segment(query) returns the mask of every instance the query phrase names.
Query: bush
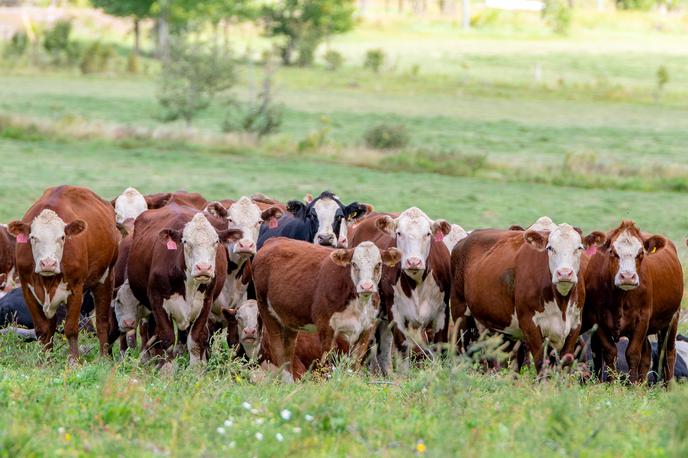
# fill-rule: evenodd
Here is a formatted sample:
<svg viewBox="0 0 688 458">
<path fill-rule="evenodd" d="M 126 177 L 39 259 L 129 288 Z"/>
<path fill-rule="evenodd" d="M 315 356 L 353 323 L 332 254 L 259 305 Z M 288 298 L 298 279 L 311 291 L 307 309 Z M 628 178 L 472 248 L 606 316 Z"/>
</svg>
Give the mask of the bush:
<svg viewBox="0 0 688 458">
<path fill-rule="evenodd" d="M 25 33 L 21 32 L 15 32 L 7 46 L 5 48 L 4 53 L 6 57 L 16 57 L 24 55 L 29 45 L 29 41 L 28 37 Z"/>
<path fill-rule="evenodd" d="M 82 55 L 81 61 L 79 66 L 82 73 L 85 74 L 103 72 L 107 70 L 110 59 L 114 56 L 115 53 L 112 45 L 106 44 L 102 44 L 99 42 L 94 42 L 85 49 Z"/>
<path fill-rule="evenodd" d="M 384 124 L 384 123 L 373 127 L 366 131 L 364 135 L 365 144 L 370 148 L 381 149 L 389 149 L 402 148 L 409 144 L 410 138 L 408 131 L 405 125 L 401 124 Z"/>
<path fill-rule="evenodd" d="M 335 50 L 328 50 L 324 56 L 325 63 L 328 70 L 334 71 L 338 69 L 342 65 L 344 61 L 343 55 L 339 52 Z"/>
<path fill-rule="evenodd" d="M 139 59 L 137 55 L 133 52 L 128 55 L 127 60 L 126 69 L 127 73 L 135 74 L 139 73 Z"/>
<path fill-rule="evenodd" d="M 364 64 L 363 67 L 369 69 L 378 74 L 380 70 L 385 61 L 385 54 L 384 50 L 380 49 L 371 49 L 366 52 Z"/>
<path fill-rule="evenodd" d="M 656 0 L 616 0 L 616 5 L 618 9 L 629 10 L 636 10 L 647 11 L 649 10 L 658 3 Z"/>
<path fill-rule="evenodd" d="M 566 35 L 569 31 L 572 21 L 572 11 L 567 2 L 567 0 L 546 0 L 544 8 L 542 11 L 542 17 L 555 34 Z"/>
<path fill-rule="evenodd" d="M 312 131 L 303 139 L 298 144 L 298 150 L 301 152 L 315 151 L 327 144 L 329 140 L 329 136 L 331 132 L 332 120 L 327 116 L 322 116 L 320 119 L 320 124 L 318 128 Z"/>
<path fill-rule="evenodd" d="M 78 59 L 80 52 L 80 48 L 76 42 L 71 41 L 71 37 L 72 25 L 70 21 L 66 20 L 60 20 L 50 29 L 45 32 L 43 43 L 43 47 L 51 57 L 54 64 L 74 63 Z"/>
</svg>

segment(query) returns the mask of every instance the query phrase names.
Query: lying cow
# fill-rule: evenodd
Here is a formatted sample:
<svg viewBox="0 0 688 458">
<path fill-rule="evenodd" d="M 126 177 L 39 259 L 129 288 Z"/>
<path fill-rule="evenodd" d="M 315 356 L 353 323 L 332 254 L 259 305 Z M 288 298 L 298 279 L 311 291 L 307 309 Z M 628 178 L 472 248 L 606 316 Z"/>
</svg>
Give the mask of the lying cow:
<svg viewBox="0 0 688 458">
<path fill-rule="evenodd" d="M 6 225 L 0 223 L 0 298 L 16 287 L 17 279 L 16 280 L 15 257 L 15 238 L 9 232 Z"/>
<path fill-rule="evenodd" d="M 383 306 L 382 321 L 378 335 L 378 353 L 373 363 L 386 375 L 391 373 L 392 331 L 388 323 L 395 325 L 394 338 L 399 349 L 416 352 L 427 352 L 429 343 L 447 342 L 447 335 L 450 282 L 450 258 L 448 250 L 442 241 L 443 237 L 450 232 L 451 226 L 444 220 L 432 220 L 418 208 L 412 207 L 394 219 L 387 214 L 374 218 L 368 218 L 359 224 L 351 240 L 353 246 L 368 240 L 374 242 L 381 250 L 395 247 L 401 251 L 401 264 L 383 269 L 381 285 L 381 299 Z"/>
<path fill-rule="evenodd" d="M 347 222 L 363 216 L 373 208 L 366 204 L 360 204 L 356 202 L 344 206 L 337 196 L 330 192 L 325 191 L 316 198 L 310 200 L 306 203 L 299 201 L 290 201 L 287 205 L 287 213 L 277 220 L 269 220 L 261 226 L 257 246 L 259 250 L 267 240 L 274 237 L 283 237 L 310 242 L 320 245 L 335 247 L 348 247 L 347 234 Z"/>
<path fill-rule="evenodd" d="M 71 361 L 77 360 L 79 355 L 78 338 L 79 315 L 84 291 L 89 288 L 94 295 L 97 333 L 100 344 L 100 352 L 102 356 L 109 354 L 108 331 L 113 282 L 113 267 L 116 260 L 120 235 L 115 224 L 115 216 L 112 206 L 88 189 L 72 186 L 61 186 L 47 189 L 39 199 L 27 212 L 21 221 L 14 221 L 8 225 L 9 231 L 16 239 L 16 262 L 24 297 L 30 311 L 38 337 L 47 350 L 52 348 L 52 340 L 56 327 L 55 314 L 59 305 L 67 302 L 67 316 L 65 324 L 65 335 L 69 343 Z"/>
<path fill-rule="evenodd" d="M 474 319 L 479 330 L 487 329 L 501 333 L 514 340 L 524 340 L 533 356 L 537 373 L 542 370 L 546 346 L 562 355 L 572 355 L 580 332 L 582 308 L 585 300 L 585 284 L 580 273 L 584 249 L 593 246 L 600 246 L 605 240 L 604 233 L 594 232 L 582 239 L 580 230 L 561 223 L 550 231 L 476 230 L 456 245 L 452 253 L 452 316 L 459 320 L 459 329 L 464 331 L 462 324 Z"/>
<path fill-rule="evenodd" d="M 599 325 L 591 341 L 596 371 L 601 376 L 605 365 L 614 370 L 617 351 L 615 343 L 622 335 L 630 339 L 625 355 L 629 365 L 629 378 L 631 382 L 642 382 L 650 366 L 650 345 L 646 336 L 656 334 L 666 354 L 661 371 L 667 382 L 673 377 L 676 354 L 675 343 L 680 306 L 683 294 L 683 273 L 674 244 L 662 236 L 641 233 L 633 221 L 624 221 L 608 234 L 606 245 L 592 257 L 585 276 L 587 293 L 584 318 L 584 329 Z"/>
<path fill-rule="evenodd" d="M 302 329 L 317 330 L 324 354 L 328 354 L 335 344 L 350 352 L 360 361 L 364 355 L 376 323 L 379 309 L 378 285 L 381 279 L 383 263 L 389 266 L 397 265 L 401 256 L 396 248 L 380 250 L 372 242 L 364 242 L 352 249 L 332 250 L 305 242 L 278 238 L 267 243 L 255 256 L 253 266 L 254 278 L 258 307 L 268 335 L 269 343 L 275 364 L 284 369 L 284 380 L 293 380 L 292 363 L 297 332 Z"/>
<path fill-rule="evenodd" d="M 222 244 L 241 238 L 241 230 L 216 228 L 209 221 L 204 214 L 191 207 L 182 206 L 172 203 L 159 209 L 146 211 L 136 218 L 132 244 L 127 267 L 129 283 L 135 298 L 152 312 L 154 327 L 154 352 L 164 352 L 165 366 L 174 356 L 173 346 L 175 339 L 173 320 L 181 331 L 188 330 L 187 345 L 192 366 L 207 359 L 208 337 L 207 322 L 212 303 L 220 293 L 224 284 L 227 268 L 226 250 Z"/>
</svg>

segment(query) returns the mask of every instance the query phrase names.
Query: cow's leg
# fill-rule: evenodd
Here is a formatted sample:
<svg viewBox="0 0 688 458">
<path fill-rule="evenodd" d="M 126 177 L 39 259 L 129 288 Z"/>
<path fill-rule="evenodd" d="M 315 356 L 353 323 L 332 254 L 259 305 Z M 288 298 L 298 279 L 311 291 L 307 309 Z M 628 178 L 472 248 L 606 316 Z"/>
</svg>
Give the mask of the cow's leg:
<svg viewBox="0 0 688 458">
<path fill-rule="evenodd" d="M 660 368 L 661 374 L 660 373 L 661 379 L 665 386 L 668 386 L 674 376 L 676 356 L 676 346 L 675 348 L 678 320 L 675 316 L 669 327 L 658 334 L 658 351 L 662 365 Z M 664 355 L 662 361 L 662 346 L 664 346 Z"/>
<path fill-rule="evenodd" d="M 192 325 L 187 338 L 187 343 L 190 359 L 190 366 L 195 366 L 207 362 L 207 356 L 208 352 L 210 335 L 208 327 L 208 319 L 212 303 L 212 293 L 209 292 L 204 299 L 204 304 L 200 314 Z"/>
<path fill-rule="evenodd" d="M 291 364 L 293 353 L 287 359 L 283 336 L 287 331 L 267 310 L 267 308 L 259 307 L 264 327 L 268 340 L 272 357 L 272 363 L 282 370 L 282 376 L 284 380 L 288 382 L 293 381 L 293 375 L 291 371 Z M 266 313 L 262 313 L 265 309 Z"/>
<path fill-rule="evenodd" d="M 33 322 L 37 338 L 41 343 L 45 351 L 50 351 L 53 347 L 53 337 L 55 333 L 57 322 L 56 317 L 49 319 L 45 317 L 42 307 L 26 285 L 22 282 L 22 289 L 23 297 L 28 308 Z"/>
<path fill-rule="evenodd" d="M 637 323 L 632 335 L 630 336 L 628 346 L 626 350 L 626 357 L 629 369 L 629 379 L 631 383 L 637 383 L 643 379 L 639 372 L 643 347 L 647 338 L 648 320 L 641 318 Z"/>
<path fill-rule="evenodd" d="M 616 345 L 606 333 L 600 328 L 591 336 L 591 346 L 593 353 L 596 374 L 599 381 L 614 381 L 616 369 L 617 349 Z M 606 370 L 606 379 L 605 377 Z"/>
<path fill-rule="evenodd" d="M 369 330 L 363 331 L 359 337 L 358 342 L 354 346 L 352 353 L 354 360 L 354 370 L 359 371 L 366 355 L 370 347 L 370 343 L 373 337 L 375 331 L 375 327 L 373 325 Z"/>
<path fill-rule="evenodd" d="M 114 351 L 114 342 L 119 340 L 120 348 L 120 354 L 124 354 L 126 350 L 126 339 L 123 339 L 124 335 L 120 331 L 118 323 L 116 317 L 114 309 L 111 304 L 110 308 L 109 325 L 108 339 L 108 343 L 110 347 L 110 352 Z"/>
<path fill-rule="evenodd" d="M 110 269 L 106 278 L 103 283 L 98 283 L 92 289 L 95 306 L 96 322 L 96 329 L 98 338 L 100 345 L 100 354 L 103 358 L 109 354 L 109 342 L 110 326 L 111 304 L 113 289 L 113 285 L 114 271 Z M 111 325 L 117 326 L 116 322 Z"/>
<path fill-rule="evenodd" d="M 156 295 L 151 298 L 151 306 L 155 323 L 155 345 L 159 346 L 155 352 L 164 354 L 164 360 L 161 366 L 170 364 L 174 357 L 174 353 L 175 335 L 172 321 L 162 306 L 163 302 L 162 297 Z"/>
<path fill-rule="evenodd" d="M 384 377 L 389 377 L 392 373 L 392 349 L 394 341 L 393 333 L 390 322 L 382 319 L 379 324 L 379 338 L 377 352 L 377 359 L 381 372 Z"/>
<path fill-rule="evenodd" d="M 519 326 L 524 335 L 524 338 L 528 348 L 531 352 L 538 377 L 541 373 L 544 359 L 544 351 L 543 338 L 539 328 L 535 324 L 532 319 L 532 315 L 524 316 L 517 313 Z"/>
<path fill-rule="evenodd" d="M 641 358 L 639 368 L 639 379 L 643 382 L 647 380 L 648 374 L 651 368 L 652 364 L 652 350 L 651 345 L 648 338 L 646 338 L 643 344 L 641 352 Z"/>
<path fill-rule="evenodd" d="M 565 341 L 560 354 L 561 361 L 562 365 L 568 365 L 572 363 L 575 359 L 574 354 L 576 347 L 578 343 L 580 332 L 582 326 L 582 322 L 578 327 L 571 330 Z"/>
<path fill-rule="evenodd" d="M 64 325 L 64 333 L 69 345 L 69 363 L 76 363 L 79 359 L 78 337 L 80 314 L 83 298 L 83 289 L 82 285 L 75 285 L 71 287 L 71 292 L 67 299 L 66 310 L 66 317 Z M 107 338 L 107 328 L 106 331 L 105 329 Z"/>
</svg>

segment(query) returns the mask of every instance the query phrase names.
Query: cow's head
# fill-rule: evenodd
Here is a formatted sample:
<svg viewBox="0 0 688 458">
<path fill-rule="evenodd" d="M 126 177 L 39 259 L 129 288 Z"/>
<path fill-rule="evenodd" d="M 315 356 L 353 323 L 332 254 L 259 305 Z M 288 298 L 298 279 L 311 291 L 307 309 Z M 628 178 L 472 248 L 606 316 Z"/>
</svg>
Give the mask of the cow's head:
<svg viewBox="0 0 688 458">
<path fill-rule="evenodd" d="M 550 232 L 556 229 L 557 226 L 550 217 L 546 216 L 542 216 L 535 221 L 531 226 L 527 229 L 537 231 L 545 231 Z"/>
<path fill-rule="evenodd" d="M 132 187 L 129 187 L 120 195 L 111 202 L 115 210 L 116 222 L 119 227 L 129 220 L 133 221 L 142 213 L 148 209 L 148 205 L 146 199 L 139 191 Z"/>
<path fill-rule="evenodd" d="M 289 201 L 286 209 L 296 217 L 303 219 L 310 228 L 313 238 L 312 242 L 316 244 L 337 247 L 348 247 L 347 232 L 347 222 L 362 217 L 372 208 L 368 205 L 354 202 L 346 206 L 331 192 L 326 191 L 314 199 L 310 196 L 306 197 L 305 202 L 297 201 Z"/>
<path fill-rule="evenodd" d="M 135 329 L 137 321 L 139 303 L 130 288 L 128 281 L 125 281 L 118 289 L 112 302 L 119 330 L 123 333 L 125 333 Z"/>
<path fill-rule="evenodd" d="M 340 249 L 333 251 L 330 255 L 331 260 L 336 264 L 343 267 L 350 266 L 350 273 L 352 281 L 356 288 L 356 294 L 365 298 L 369 297 L 373 294 L 378 292 L 378 287 L 381 277 L 383 263 L 391 267 L 395 266 L 401 260 L 401 252 L 395 248 L 390 248 L 382 251 L 372 242 L 366 241 L 351 249 Z"/>
<path fill-rule="evenodd" d="M 13 221 L 8 226 L 8 231 L 15 237 L 18 244 L 30 243 L 34 259 L 35 273 L 44 276 L 53 276 L 61 273 L 61 263 L 66 239 L 82 233 L 86 228 L 86 223 L 82 220 L 78 219 L 66 224 L 53 210 L 45 209 L 34 218 L 30 225 L 21 221 Z"/>
<path fill-rule="evenodd" d="M 468 233 L 459 225 L 455 224 L 451 224 L 451 230 L 442 240 L 447 247 L 450 253 L 459 241 L 460 241 L 468 236 Z"/>
<path fill-rule="evenodd" d="M 653 235 L 645 240 L 633 221 L 622 221 L 621 225 L 609 233 L 604 247 L 609 259 L 609 271 L 614 280 L 615 287 L 625 290 L 632 290 L 639 286 L 641 279 L 639 273 L 645 255 L 652 254 L 665 247 L 667 241 L 663 236 Z"/>
<path fill-rule="evenodd" d="M 240 229 L 226 229 L 218 232 L 200 211 L 184 226 L 183 231 L 169 228 L 161 230 L 159 234 L 160 238 L 169 250 L 177 250 L 182 244 L 187 277 L 194 279 L 200 283 L 208 283 L 215 277 L 215 263 L 218 244 L 237 240 L 243 235 Z"/>
<path fill-rule="evenodd" d="M 262 325 L 256 300 L 251 299 L 243 303 L 236 309 L 235 314 L 236 324 L 239 337 L 239 341 L 247 355 L 250 361 L 257 359 L 260 350 L 262 329 Z"/>
<path fill-rule="evenodd" d="M 396 244 L 402 253 L 401 267 L 407 275 L 413 278 L 418 278 L 425 270 L 433 239 L 440 240 L 452 231 L 449 223 L 442 219 L 433 221 L 426 214 L 415 206 L 406 210 L 398 217 L 394 219 L 386 215 L 381 217 L 376 220 L 377 227 L 396 239 Z"/>
<path fill-rule="evenodd" d="M 554 225 L 552 231 L 540 231 L 529 229 L 523 235 L 526 242 L 539 251 L 547 250 L 549 268 L 552 282 L 560 294 L 566 296 L 577 283 L 581 257 L 584 250 L 592 246 L 601 246 L 605 240 L 605 234 L 596 231 L 583 238 L 579 229 L 566 224 Z"/>
<path fill-rule="evenodd" d="M 211 202 L 207 207 L 207 211 L 227 220 L 229 228 L 233 228 L 240 229 L 244 235 L 239 240 L 228 245 L 229 254 L 233 262 L 238 263 L 240 257 L 246 258 L 252 256 L 256 253 L 256 245 L 260 229 L 263 222 L 273 219 L 279 219 L 282 215 L 282 211 L 277 207 L 271 207 L 263 211 L 249 198 L 245 196 L 234 202 L 226 209 L 218 202 Z"/>
</svg>

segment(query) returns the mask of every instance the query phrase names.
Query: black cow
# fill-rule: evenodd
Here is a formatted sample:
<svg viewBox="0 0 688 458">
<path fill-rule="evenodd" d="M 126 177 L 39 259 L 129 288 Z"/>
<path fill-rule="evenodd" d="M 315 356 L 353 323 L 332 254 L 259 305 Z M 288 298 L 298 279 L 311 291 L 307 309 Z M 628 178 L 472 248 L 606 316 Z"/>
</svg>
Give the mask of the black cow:
<svg viewBox="0 0 688 458">
<path fill-rule="evenodd" d="M 36 340 L 33 321 L 27 305 L 23 297 L 21 288 L 15 288 L 4 296 L 0 298 L 0 333 L 12 332 L 28 340 Z M 87 290 L 84 294 L 81 311 L 80 325 L 80 329 L 86 329 L 95 332 L 89 317 L 95 308 L 91 292 Z M 56 318 L 58 323 L 62 323 L 66 316 L 66 310 L 63 304 L 57 309 Z"/>
<path fill-rule="evenodd" d="M 268 239 L 274 237 L 283 237 L 315 243 L 320 245 L 346 248 L 348 244 L 347 235 L 347 222 L 361 217 L 373 209 L 370 205 L 354 202 L 345 206 L 333 192 L 325 191 L 316 198 L 306 203 L 299 201 L 289 201 L 287 205 L 287 212 L 278 220 L 268 220 L 261 226 L 257 246 L 259 250 Z"/>
</svg>

